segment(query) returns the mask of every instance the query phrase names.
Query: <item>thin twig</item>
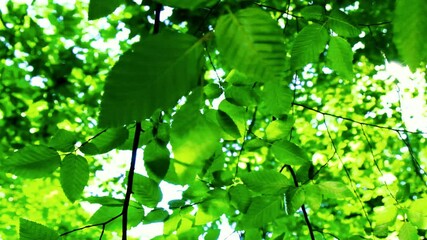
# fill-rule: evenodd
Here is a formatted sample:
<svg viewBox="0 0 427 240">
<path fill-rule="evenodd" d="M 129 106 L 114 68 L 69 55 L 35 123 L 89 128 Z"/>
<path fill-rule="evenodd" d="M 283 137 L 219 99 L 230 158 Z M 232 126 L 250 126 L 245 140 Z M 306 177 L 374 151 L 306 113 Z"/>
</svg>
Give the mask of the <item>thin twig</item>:
<svg viewBox="0 0 427 240">
<path fill-rule="evenodd" d="M 323 115 L 332 116 L 330 117 L 340 118 L 344 120 L 360 124 L 361 125 L 370 126 L 376 128 L 384 129 L 397 132 L 402 132 L 414 134 L 427 134 L 426 132 L 418 131 L 412 131 L 404 129 L 399 129 L 385 126 L 369 123 L 358 121 L 350 118 L 337 115 L 331 113 L 323 112 L 319 110 L 313 108 L 299 103 L 293 103 L 293 105 L 302 107 L 311 111 L 313 111 L 319 113 Z"/>
<path fill-rule="evenodd" d="M 122 221 L 122 240 L 126 240 L 127 238 L 127 231 L 128 211 L 129 205 L 132 192 L 133 183 L 136 160 L 137 152 L 141 130 L 141 122 L 137 122 L 135 132 L 133 145 L 132 150 L 131 163 L 128 176 L 127 188 L 125 197 L 123 205 L 122 216 L 123 214 Z"/>
<path fill-rule="evenodd" d="M 61 236 L 65 236 L 74 232 L 83 230 L 85 229 L 94 227 L 99 226 L 103 226 L 103 228 L 100 236 L 101 238 L 99 239 L 101 239 L 104 232 L 105 226 L 109 223 L 113 221 L 119 217 L 122 216 L 122 213 L 121 213 L 116 216 L 112 218 L 105 222 L 101 223 L 88 225 L 83 227 L 77 228 L 63 233 L 59 235 Z"/>
</svg>

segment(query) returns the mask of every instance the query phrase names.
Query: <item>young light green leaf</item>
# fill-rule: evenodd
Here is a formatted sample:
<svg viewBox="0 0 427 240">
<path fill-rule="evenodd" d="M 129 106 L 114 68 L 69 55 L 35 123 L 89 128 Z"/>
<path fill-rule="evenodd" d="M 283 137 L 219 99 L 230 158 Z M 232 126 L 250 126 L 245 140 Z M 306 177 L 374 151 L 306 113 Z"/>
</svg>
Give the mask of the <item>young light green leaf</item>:
<svg viewBox="0 0 427 240">
<path fill-rule="evenodd" d="M 144 224 L 149 224 L 153 223 L 162 222 L 169 217 L 169 214 L 165 209 L 161 208 L 156 208 L 158 209 L 154 209 L 147 214 L 148 215 L 144 217 Z"/>
<path fill-rule="evenodd" d="M 399 52 L 403 60 L 411 69 L 413 71 L 420 66 L 421 61 L 426 61 L 427 57 L 427 44 L 424 37 L 427 36 L 427 20 L 426 15 L 427 9 L 427 5 L 424 0 L 407 0 L 405 1 L 396 1 L 395 13 L 393 23 L 393 39 Z"/>
<path fill-rule="evenodd" d="M 219 1 L 216 0 L 153 0 L 160 3 L 164 5 L 176 8 L 180 8 L 193 10 L 197 8 L 205 7 L 209 7 L 213 5 Z"/>
<path fill-rule="evenodd" d="M 119 199 L 113 198 L 109 196 L 100 197 L 96 197 L 92 196 L 93 197 L 84 198 L 83 201 L 86 201 L 90 203 L 96 204 L 100 204 L 104 206 L 123 206 L 124 201 L 123 199 Z"/>
<path fill-rule="evenodd" d="M 348 80 L 352 80 L 354 76 L 353 69 L 353 62 L 352 64 L 353 56 L 353 52 L 351 47 L 349 43 L 345 39 L 338 37 L 331 37 L 329 42 L 329 46 L 327 54 L 327 59 L 331 69 L 335 70 L 339 75 Z"/>
<path fill-rule="evenodd" d="M 16 152 L 10 157 L 6 159 L 2 162 L 2 168 L 6 171 L 14 174 L 20 177 L 29 178 L 34 178 L 47 177 L 60 166 L 60 157 L 58 153 L 54 150 L 48 147 L 41 145 L 34 146 L 28 146 L 21 149 Z"/>
<path fill-rule="evenodd" d="M 93 20 L 99 18 L 104 17 L 111 13 L 119 6 L 123 3 L 124 3 L 124 0 L 110 0 L 106 1 L 102 0 L 90 0 L 89 7 L 88 15 L 89 20 Z"/>
<path fill-rule="evenodd" d="M 374 208 L 374 214 L 375 212 L 374 218 L 373 218 L 377 226 L 378 225 L 386 225 L 390 226 L 394 224 L 396 220 L 396 218 L 398 214 L 398 209 L 395 207 L 397 206 L 389 205 L 387 206 L 379 206 Z"/>
<path fill-rule="evenodd" d="M 291 51 L 291 68 L 295 70 L 300 69 L 304 67 L 308 64 L 317 62 L 319 58 L 319 54 L 323 52 L 328 41 L 329 36 L 327 31 L 324 26 L 317 24 L 312 24 L 304 27 L 298 34 Z"/>
<path fill-rule="evenodd" d="M 102 154 L 110 151 L 124 143 L 128 137 L 128 130 L 123 127 L 119 128 L 112 128 L 108 129 L 104 132 L 94 138 L 93 140 L 88 143 L 84 144 L 79 148 L 82 153 L 90 155 Z"/>
<path fill-rule="evenodd" d="M 263 102 L 261 103 L 261 107 L 260 111 L 261 111 L 267 114 L 270 114 L 278 118 L 279 118 L 288 113 L 290 109 L 293 96 L 292 92 L 291 92 L 290 88 L 282 84 L 279 79 L 274 79 L 265 83 L 262 96 Z"/>
<path fill-rule="evenodd" d="M 71 132 L 61 129 L 59 129 L 52 138 L 49 143 L 49 147 L 51 147 L 59 151 L 66 152 L 70 152 L 74 150 L 74 146 L 77 141 L 77 138 L 75 133 Z"/>
<path fill-rule="evenodd" d="M 278 141 L 274 143 L 271 147 L 271 150 L 274 155 L 278 161 L 285 164 L 294 165 L 302 165 L 309 164 L 309 160 L 305 152 L 298 146 L 293 143 L 286 140 L 281 140 L 283 141 Z"/>
<path fill-rule="evenodd" d="M 322 193 L 317 185 L 311 184 L 307 184 L 302 186 L 302 187 L 305 191 L 305 202 L 311 210 L 311 211 L 315 212 L 321 207 L 322 199 Z"/>
<path fill-rule="evenodd" d="M 146 168 L 148 175 L 150 178 L 162 180 L 166 175 L 170 165 L 170 153 L 167 147 L 163 145 L 161 145 L 156 141 L 152 141 L 144 148 L 144 164 Z"/>
<path fill-rule="evenodd" d="M 325 198 L 332 198 L 337 199 L 342 198 L 353 197 L 353 194 L 344 183 L 340 182 L 330 181 L 326 181 L 318 184 L 318 188 L 319 187 L 321 192 Z"/>
<path fill-rule="evenodd" d="M 264 11 L 259 8 L 246 8 L 235 13 L 231 13 L 220 17 L 215 28 L 215 34 L 218 48 L 225 62 L 230 66 L 240 71 L 248 76 L 254 77 L 261 81 L 267 80 L 272 77 L 282 76 L 286 56 L 282 36 L 281 30 L 277 24 L 266 11 Z"/>
<path fill-rule="evenodd" d="M 151 116 L 156 109 L 167 109 L 173 107 L 182 96 L 186 94 L 197 85 L 201 70 L 201 57 L 203 50 L 202 43 L 192 36 L 169 31 L 166 31 L 156 35 L 145 37 L 141 42 L 134 44 L 132 50 L 125 53 L 116 64 L 111 71 L 107 79 L 101 104 L 101 110 L 99 118 L 99 126 L 112 127 L 116 127 L 131 123 L 135 121 L 141 121 Z"/>
<path fill-rule="evenodd" d="M 312 5 L 305 7 L 301 10 L 301 14 L 305 19 L 310 20 L 321 20 L 323 17 L 325 13 L 325 9 L 321 6 L 317 5 Z"/>
<path fill-rule="evenodd" d="M 266 137 L 268 141 L 274 141 L 278 140 L 283 139 L 289 136 L 290 133 L 293 125 L 293 122 L 291 118 L 286 119 L 288 120 L 277 120 L 270 122 L 265 131 L 266 133 Z"/>
<path fill-rule="evenodd" d="M 264 226 L 270 222 L 271 222 L 279 215 L 284 212 L 283 208 L 283 204 L 282 197 L 267 197 L 263 196 L 254 198 L 247 212 L 243 217 L 241 221 L 242 228 L 258 228 Z"/>
<path fill-rule="evenodd" d="M 89 178 L 89 166 L 87 161 L 84 157 L 76 155 L 70 154 L 63 158 L 61 166 L 60 173 L 60 180 L 61 186 L 65 194 L 70 201 L 73 202 L 79 198 L 80 198 L 85 186 L 86 186 Z"/>
<path fill-rule="evenodd" d="M 357 37 L 361 32 L 361 30 L 352 24 L 352 22 L 349 16 L 345 13 L 340 10 L 336 9 L 333 9 L 328 17 L 327 25 L 334 31 L 334 32 L 341 36 L 346 37 Z"/>
<path fill-rule="evenodd" d="M 241 177 L 242 180 L 247 187 L 253 191 L 265 194 L 281 195 L 291 186 L 293 185 L 292 181 L 282 174 L 276 171 L 268 170 L 264 170 L 262 171 L 256 171 L 247 173 Z"/>
<path fill-rule="evenodd" d="M 405 222 L 400 229 L 398 234 L 399 238 L 399 240 L 416 240 L 420 239 L 420 237 L 417 232 L 417 229 L 409 222 Z"/>
<path fill-rule="evenodd" d="M 175 115 L 170 135 L 170 141 L 174 155 L 173 168 L 169 180 L 179 184 L 187 184 L 195 180 L 195 175 L 202 169 L 206 160 L 212 156 L 218 146 L 220 134 L 218 126 L 200 113 L 197 104 L 187 102 Z"/>
<path fill-rule="evenodd" d="M 19 221 L 20 225 L 19 230 L 19 239 L 22 240 L 56 240 L 59 238 L 59 234 L 53 230 L 41 224 L 22 218 L 20 218 Z"/>
<path fill-rule="evenodd" d="M 163 196 L 160 188 L 158 184 L 153 180 L 144 176 L 139 174 L 135 174 L 134 176 L 133 189 L 133 196 L 141 204 L 146 206 L 152 208 L 156 207 L 157 205 L 161 200 Z"/>
<path fill-rule="evenodd" d="M 427 203 L 427 198 L 421 198 L 416 200 L 411 204 L 411 205 L 408 212 L 408 218 L 409 220 L 412 224 L 420 229 L 427 229 L 427 207 L 426 209 Z"/>
</svg>

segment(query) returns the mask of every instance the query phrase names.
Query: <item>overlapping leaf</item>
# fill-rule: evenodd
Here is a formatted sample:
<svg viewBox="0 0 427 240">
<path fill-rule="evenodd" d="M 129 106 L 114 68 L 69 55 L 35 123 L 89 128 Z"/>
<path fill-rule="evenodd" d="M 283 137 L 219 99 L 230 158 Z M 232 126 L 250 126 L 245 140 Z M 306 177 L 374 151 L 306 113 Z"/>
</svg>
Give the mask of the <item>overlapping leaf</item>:
<svg viewBox="0 0 427 240">
<path fill-rule="evenodd" d="M 201 7 L 208 7 L 218 2 L 218 0 L 155 0 L 155 1 L 165 5 L 168 6 L 176 8 L 193 9 L 195 9 Z"/>
<path fill-rule="evenodd" d="M 273 144 L 271 148 L 271 150 L 276 158 L 281 162 L 285 164 L 294 165 L 304 165 L 309 163 L 309 160 L 305 152 L 298 146 L 291 142 L 284 140 L 280 141 L 278 141 Z"/>
<path fill-rule="evenodd" d="M 87 161 L 84 157 L 71 154 L 64 157 L 61 165 L 60 176 L 60 180 L 62 188 L 65 194 L 70 201 L 73 202 L 79 198 L 83 192 L 84 188 L 87 184 L 89 177 L 89 166 Z"/>
<path fill-rule="evenodd" d="M 272 77 L 280 76 L 283 71 L 285 60 L 285 53 L 281 30 L 268 13 L 258 8 L 247 8 L 239 11 L 235 13 L 231 13 L 220 17 L 215 28 L 215 34 L 218 48 L 225 62 L 230 66 L 249 76 L 256 77 L 258 81 L 262 81 Z"/>
<path fill-rule="evenodd" d="M 157 206 L 157 205 L 161 200 L 163 196 L 161 190 L 159 186 L 156 182 L 151 179 L 146 177 L 139 174 L 135 174 L 134 176 L 133 189 L 133 195 L 137 201 L 146 206 L 149 207 L 153 208 Z"/>
<path fill-rule="evenodd" d="M 52 172 L 58 168 L 60 164 L 60 157 L 58 153 L 54 150 L 48 147 L 40 145 L 35 146 L 28 146 L 21 149 L 15 153 L 10 157 L 3 161 L 2 166 L 5 170 L 14 174 L 21 177 L 30 178 L 36 178 L 45 177 L 49 176 Z"/>
<path fill-rule="evenodd" d="M 328 41 L 329 36 L 327 30 L 322 25 L 316 24 L 306 25 L 299 33 L 293 45 L 291 52 L 291 65 L 292 69 L 299 69 L 304 67 L 308 64 L 318 62 L 319 56 L 324 50 L 326 45 Z"/>
<path fill-rule="evenodd" d="M 101 206 L 91 217 L 88 221 L 91 224 L 99 224 L 106 223 L 105 229 L 112 231 L 120 231 L 122 226 L 122 216 L 120 216 L 124 206 Z M 134 227 L 141 223 L 144 216 L 144 209 L 134 202 L 131 201 L 128 212 L 128 226 Z"/>
<path fill-rule="evenodd" d="M 344 39 L 340 37 L 331 37 L 329 42 L 329 46 L 327 55 L 327 59 L 330 66 L 335 71 L 344 78 L 349 80 L 353 79 L 354 74 L 353 71 L 353 66 L 352 62 L 353 58 L 353 52 L 351 47 L 349 43 Z"/>
<path fill-rule="evenodd" d="M 241 224 L 243 228 L 258 228 L 263 226 L 274 220 L 277 216 L 284 212 L 283 207 L 283 201 L 281 197 L 257 197 L 253 199 L 253 200 L 247 212 L 243 217 Z"/>
<path fill-rule="evenodd" d="M 361 30 L 354 25 L 348 15 L 340 10 L 334 9 L 334 11 L 333 9 L 328 17 L 327 25 L 334 31 L 334 32 L 341 36 L 346 37 L 357 37 L 361 32 Z"/>
<path fill-rule="evenodd" d="M 20 218 L 19 236 L 20 240 L 56 240 L 59 238 L 59 234 L 57 233 L 53 230 L 43 225 L 26 219 Z"/>
<path fill-rule="evenodd" d="M 302 16 L 306 19 L 309 20 L 321 20 L 325 13 L 325 9 L 321 6 L 317 5 L 309 5 L 311 6 L 304 7 L 301 11 Z"/>
<path fill-rule="evenodd" d="M 83 153 L 90 155 L 102 154 L 108 152 L 124 143 L 128 137 L 129 134 L 127 129 L 123 127 L 119 128 L 112 128 L 108 129 L 104 132 L 101 133 L 89 142 L 81 146 L 80 149 Z"/>
<path fill-rule="evenodd" d="M 110 0 L 106 1 L 102 0 L 90 0 L 89 7 L 88 15 L 89 20 L 93 20 L 99 18 L 104 17 L 113 12 L 120 4 L 124 3 L 124 0 Z"/>
<path fill-rule="evenodd" d="M 201 68 L 201 56 L 203 49 L 201 43 L 197 39 L 192 36 L 168 31 L 152 36 L 146 37 L 140 42 L 134 45 L 132 50 L 125 53 L 116 64 L 113 68 L 105 84 L 104 93 L 101 105 L 101 112 L 99 118 L 99 126 L 116 127 L 145 119 L 150 117 L 157 108 L 166 109 L 175 106 L 179 98 L 188 93 L 191 89 L 197 85 Z"/>
<path fill-rule="evenodd" d="M 283 194 L 286 190 L 288 188 L 293 185 L 292 181 L 285 176 L 278 172 L 270 170 L 264 170 L 262 171 L 251 172 L 246 174 L 241 177 L 246 186 L 253 191 L 265 194 L 271 194 L 278 195 Z"/>
<path fill-rule="evenodd" d="M 274 80 L 267 82 L 264 87 L 263 92 L 263 101 L 261 105 L 261 111 L 265 112 L 266 114 L 270 114 L 278 118 L 279 118 L 288 113 L 290 109 L 293 96 L 291 91 L 289 87 L 282 84 L 278 79 L 274 79 Z"/>
<path fill-rule="evenodd" d="M 427 9 L 427 4 L 422 0 L 409 0 L 403 1 L 397 1 L 393 23 L 393 39 L 400 54 L 404 62 L 409 65 L 412 71 L 419 67 L 421 61 L 425 61 L 427 57 L 427 44 L 424 37 L 427 36 L 427 19 L 426 15 Z"/>
<path fill-rule="evenodd" d="M 59 129 L 52 138 L 49 143 L 49 146 L 59 151 L 65 152 L 69 152 L 74 150 L 74 146 L 77 141 L 77 138 L 75 133 L 61 129 Z"/>
</svg>

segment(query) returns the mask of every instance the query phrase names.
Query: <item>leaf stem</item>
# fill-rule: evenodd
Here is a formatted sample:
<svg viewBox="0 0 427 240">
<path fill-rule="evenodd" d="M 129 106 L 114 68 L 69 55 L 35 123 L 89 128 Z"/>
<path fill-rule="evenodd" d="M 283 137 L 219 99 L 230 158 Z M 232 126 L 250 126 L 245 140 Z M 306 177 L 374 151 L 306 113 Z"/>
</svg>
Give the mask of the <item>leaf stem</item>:
<svg viewBox="0 0 427 240">
<path fill-rule="evenodd" d="M 126 240 L 127 238 L 127 231 L 128 211 L 129 205 L 132 192 L 133 182 L 135 169 L 137 152 L 141 130 L 141 122 L 137 122 L 135 132 L 132 150 L 131 163 L 128 176 L 127 189 L 124 201 L 122 213 L 122 240 Z"/>
</svg>

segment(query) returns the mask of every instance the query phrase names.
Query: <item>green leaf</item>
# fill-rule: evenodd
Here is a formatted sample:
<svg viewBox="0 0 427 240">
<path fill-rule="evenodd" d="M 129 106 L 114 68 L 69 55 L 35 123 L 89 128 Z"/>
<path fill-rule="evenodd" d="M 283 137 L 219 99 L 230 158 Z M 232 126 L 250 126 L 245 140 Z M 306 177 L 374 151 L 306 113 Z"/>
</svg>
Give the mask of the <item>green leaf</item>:
<svg viewBox="0 0 427 240">
<path fill-rule="evenodd" d="M 153 180 L 144 176 L 139 174 L 135 174 L 134 177 L 133 188 L 133 197 L 140 203 L 145 206 L 153 208 L 157 206 L 157 205 L 161 200 L 163 196 L 160 188 L 158 184 Z"/>
<path fill-rule="evenodd" d="M 90 203 L 96 204 L 100 204 L 104 206 L 123 206 L 124 200 L 122 199 L 118 199 L 107 196 L 103 197 L 92 197 L 84 198 L 83 201 L 86 201 Z"/>
<path fill-rule="evenodd" d="M 305 152 L 298 146 L 293 143 L 286 140 L 276 141 L 271 147 L 271 150 L 277 160 L 284 164 L 295 165 L 303 165 L 308 164 L 310 163 L 308 158 Z"/>
<path fill-rule="evenodd" d="M 278 118 L 279 118 L 288 113 L 291 107 L 291 103 L 293 98 L 293 95 L 289 87 L 285 86 L 280 83 L 279 79 L 274 79 L 274 80 L 266 82 L 264 86 L 262 97 L 261 111 L 267 114 L 270 114 Z"/>
<path fill-rule="evenodd" d="M 144 218 L 144 224 L 148 224 L 160 222 L 164 222 L 169 216 L 169 214 L 165 209 L 161 208 L 156 208 L 158 209 L 154 209 L 147 214 Z"/>
<path fill-rule="evenodd" d="M 284 212 L 283 209 L 283 204 L 282 197 L 267 197 L 263 196 L 254 198 L 247 212 L 243 217 L 241 221 L 242 228 L 257 228 L 262 227 L 271 222 L 279 215 Z"/>
<path fill-rule="evenodd" d="M 301 14 L 305 19 L 310 20 L 321 20 L 323 17 L 325 13 L 325 9 L 321 6 L 317 5 L 313 5 L 305 7 L 301 10 Z"/>
<path fill-rule="evenodd" d="M 246 186 L 247 185 L 239 184 L 234 186 L 229 189 L 229 192 L 231 203 L 235 205 L 235 206 L 240 212 L 245 213 L 246 213 L 248 208 L 249 208 L 251 202 L 251 198 L 252 194 Z"/>
<path fill-rule="evenodd" d="M 291 118 L 286 119 L 288 120 L 277 120 L 270 122 L 265 131 L 266 133 L 266 137 L 268 141 L 274 141 L 282 139 L 289 137 L 293 124 L 293 122 Z"/>
<path fill-rule="evenodd" d="M 203 239 L 208 240 L 215 240 L 219 239 L 219 234 L 220 236 L 221 230 L 219 229 L 210 229 L 206 231 L 207 234 L 206 234 Z"/>
<path fill-rule="evenodd" d="M 318 188 L 319 187 L 321 192 L 325 198 L 330 198 L 337 199 L 342 198 L 353 197 L 354 195 L 353 194 L 344 183 L 340 182 L 330 181 L 326 181 L 318 184 Z"/>
<path fill-rule="evenodd" d="M 421 238 L 418 235 L 417 230 L 411 223 L 407 222 L 405 222 L 399 231 L 398 236 L 399 236 L 399 240 L 416 240 Z"/>
<path fill-rule="evenodd" d="M 295 213 L 305 202 L 305 192 L 303 188 L 294 188 L 293 186 L 292 190 L 288 191 L 285 195 L 286 195 L 286 199 L 287 205 L 286 204 L 287 212 L 290 216 L 291 215 Z"/>
<path fill-rule="evenodd" d="M 220 17 L 215 28 L 216 41 L 220 52 L 225 62 L 230 66 L 249 76 L 253 76 L 259 81 L 267 80 L 272 77 L 282 76 L 286 56 L 281 30 L 276 23 L 267 12 L 257 8 L 247 8 L 239 11 L 235 13 L 231 13 Z"/>
<path fill-rule="evenodd" d="M 122 216 L 119 216 L 122 212 L 123 207 L 121 206 L 114 207 L 110 206 L 101 206 L 91 217 L 88 221 L 89 224 L 98 224 L 107 223 L 104 229 L 111 231 L 121 231 L 122 227 Z M 143 219 L 144 215 L 144 209 L 141 207 L 137 207 L 138 203 L 132 202 L 131 203 L 128 210 L 128 227 L 134 227 L 141 223 Z"/>
<path fill-rule="evenodd" d="M 278 172 L 270 170 L 265 170 L 261 171 L 251 172 L 245 174 L 241 178 L 245 185 L 250 189 L 256 192 L 267 194 L 282 195 L 286 190 L 286 189 L 293 185 L 292 181 L 282 174 Z"/>
<path fill-rule="evenodd" d="M 427 203 L 427 198 L 422 198 L 414 201 L 411 205 L 408 212 L 408 218 L 409 220 L 412 224 L 420 229 L 427 229 L 427 207 L 426 209 Z"/>
<path fill-rule="evenodd" d="M 210 121 L 203 115 L 200 112 L 197 105 L 188 102 L 175 114 L 170 135 L 170 141 L 174 155 L 173 168 L 173 174 L 175 174 L 175 180 L 172 174 L 167 180 L 180 184 L 187 184 L 193 181 L 200 170 L 203 168 L 205 161 L 211 157 L 219 145 L 219 141 L 220 133 L 217 125 Z"/>
<path fill-rule="evenodd" d="M 3 161 L 2 166 L 4 170 L 20 177 L 29 178 L 37 178 L 50 176 L 52 172 L 56 170 L 60 165 L 60 157 L 58 153 L 54 150 L 48 147 L 41 145 L 34 146 L 28 146 L 21 149 L 16 152 L 10 157 Z"/>
<path fill-rule="evenodd" d="M 127 129 L 123 127 L 119 128 L 112 128 L 108 129 L 104 132 L 94 138 L 93 140 L 88 143 L 84 144 L 78 149 L 85 154 L 91 155 L 102 154 L 110 151 L 124 143 L 128 137 L 129 133 Z"/>
<path fill-rule="evenodd" d="M 421 61 L 426 61 L 427 55 L 427 44 L 424 37 L 427 36 L 427 17 L 426 19 L 427 6 L 423 0 L 407 0 L 405 1 L 401 0 L 396 3 L 394 19 L 393 20 L 393 40 L 403 60 L 411 69 L 413 71 L 420 66 Z"/>
<path fill-rule="evenodd" d="M 320 53 L 323 52 L 328 41 L 329 36 L 327 31 L 324 26 L 317 24 L 312 24 L 304 27 L 298 34 L 291 51 L 291 68 L 295 70 L 300 69 L 304 67 L 310 63 L 314 63 L 318 61 Z"/>
<path fill-rule="evenodd" d="M 152 141 L 144 148 L 144 164 L 148 174 L 149 178 L 159 179 L 163 179 L 166 175 L 170 165 L 170 153 L 167 147 L 163 145 L 161 145 L 156 141 Z"/>
<path fill-rule="evenodd" d="M 257 103 L 257 96 L 254 91 L 252 86 L 231 86 L 226 89 L 225 94 L 226 99 L 232 103 L 239 106 L 255 106 Z"/>
<path fill-rule="evenodd" d="M 92 20 L 107 16 L 107 15 L 111 13 L 119 6 L 123 3 L 124 3 L 124 0 L 110 0 L 106 1 L 102 0 L 90 0 L 89 7 L 89 12 L 88 14 L 89 20 Z"/>
<path fill-rule="evenodd" d="M 216 189 L 209 192 L 209 196 L 205 199 L 198 206 L 199 208 L 196 214 L 194 225 L 204 225 L 209 222 L 211 222 L 217 219 L 222 215 L 228 211 L 230 205 L 229 200 L 228 192 L 222 189 Z"/>
<path fill-rule="evenodd" d="M 77 141 L 77 137 L 76 137 L 75 133 L 71 132 L 61 129 L 59 129 L 55 134 L 50 141 L 48 146 L 53 148 L 59 151 L 66 152 L 70 152 L 74 150 L 74 146 Z"/>
<path fill-rule="evenodd" d="M 241 137 L 241 133 L 240 133 L 239 129 L 236 124 L 233 120 L 228 114 L 221 110 L 218 110 L 217 113 L 217 120 L 219 124 L 226 133 L 230 135 L 231 139 L 237 139 Z"/>
<path fill-rule="evenodd" d="M 353 52 L 351 47 L 349 43 L 345 39 L 338 37 L 331 37 L 329 42 L 329 46 L 327 54 L 327 59 L 330 66 L 335 71 L 345 79 L 352 80 L 354 76 L 353 69 Z"/>
<path fill-rule="evenodd" d="M 148 36 L 138 43 L 133 45 L 132 50 L 125 53 L 115 65 L 108 76 L 104 89 L 104 93 L 101 104 L 101 110 L 99 118 L 99 126 L 116 127 L 131 123 L 135 121 L 141 121 L 151 116 L 157 108 L 166 109 L 173 107 L 182 96 L 187 94 L 191 89 L 197 85 L 201 70 L 201 57 L 203 50 L 202 43 L 192 36 L 169 31 L 166 31 L 153 36 Z"/>
<path fill-rule="evenodd" d="M 361 32 L 361 30 L 352 24 L 352 22 L 349 16 L 345 13 L 340 10 L 336 9 L 333 9 L 328 17 L 327 25 L 334 31 L 334 32 L 341 36 L 346 37 L 358 37 Z"/>
<path fill-rule="evenodd" d="M 322 193 L 317 185 L 309 184 L 307 184 L 302 186 L 302 187 L 305 191 L 305 202 L 313 212 L 315 212 L 321 207 L 322 199 Z"/>
<path fill-rule="evenodd" d="M 243 136 L 246 130 L 246 123 L 248 115 L 248 113 L 244 107 L 238 106 L 234 104 L 233 104 L 226 100 L 222 100 L 218 108 L 218 111 L 221 111 L 227 114 L 231 119 L 237 128 L 238 128 L 239 136 Z M 227 125 L 223 126 L 221 125 L 221 127 L 223 127 L 226 132 L 232 136 L 237 137 L 237 134 L 236 129 L 230 129 L 233 127 Z M 220 125 L 221 124 L 226 124 L 224 119 L 223 118 L 221 122 L 219 118 L 218 120 Z"/>
<path fill-rule="evenodd" d="M 164 5 L 176 8 L 180 8 L 193 10 L 197 8 L 208 7 L 212 6 L 213 5 L 219 1 L 216 0 L 153 0 L 160 3 Z"/>
<path fill-rule="evenodd" d="M 19 234 L 20 240 L 56 240 L 59 238 L 59 234 L 53 230 L 43 225 L 26 219 L 20 218 L 19 221 L 20 226 L 19 229 Z"/>
<path fill-rule="evenodd" d="M 80 198 L 85 186 L 86 186 L 89 178 L 89 166 L 87 161 L 84 157 L 70 154 L 63 158 L 61 166 L 60 173 L 60 178 L 61 186 L 65 194 L 70 201 L 73 202 L 79 198 Z"/>
</svg>

